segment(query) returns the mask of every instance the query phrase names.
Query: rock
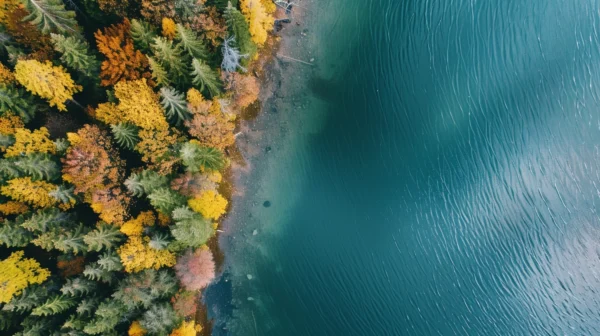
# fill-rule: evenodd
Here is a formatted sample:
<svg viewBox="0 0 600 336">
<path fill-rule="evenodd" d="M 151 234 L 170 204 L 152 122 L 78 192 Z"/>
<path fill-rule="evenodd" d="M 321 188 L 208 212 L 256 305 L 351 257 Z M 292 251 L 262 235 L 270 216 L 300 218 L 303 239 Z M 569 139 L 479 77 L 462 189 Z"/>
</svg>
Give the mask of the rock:
<svg viewBox="0 0 600 336">
<path fill-rule="evenodd" d="M 311 57 L 310 62 L 314 62 L 314 58 L 312 58 Z"/>
<path fill-rule="evenodd" d="M 252 297 L 248 297 L 247 300 L 250 301 L 254 301 L 254 298 Z"/>
<path fill-rule="evenodd" d="M 256 229 L 252 231 L 254 232 L 253 233 L 252 232 L 253 236 L 255 236 L 259 233 L 258 232 Z"/>
<path fill-rule="evenodd" d="M 253 278 L 254 277 L 250 274 L 247 274 L 247 276 L 248 280 L 252 280 Z"/>
<path fill-rule="evenodd" d="M 267 146 L 265 149 L 266 152 L 270 152 L 272 150 L 271 146 Z"/>
<path fill-rule="evenodd" d="M 266 208 L 271 206 L 271 202 L 267 200 L 267 202 L 266 200 L 263 204 L 264 208 L 265 206 Z"/>
</svg>

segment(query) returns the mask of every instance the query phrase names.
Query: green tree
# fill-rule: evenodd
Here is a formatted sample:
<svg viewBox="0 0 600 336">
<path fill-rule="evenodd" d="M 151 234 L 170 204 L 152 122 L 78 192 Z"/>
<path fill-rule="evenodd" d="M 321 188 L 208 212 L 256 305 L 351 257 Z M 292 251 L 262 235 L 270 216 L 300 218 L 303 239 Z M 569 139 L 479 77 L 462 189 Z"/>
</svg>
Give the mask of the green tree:
<svg viewBox="0 0 600 336">
<path fill-rule="evenodd" d="M 145 170 L 139 173 L 133 173 L 124 183 L 128 190 L 135 196 L 139 197 L 143 195 L 152 193 L 155 189 L 162 188 L 167 188 L 168 184 L 168 177 L 161 175 L 154 171 L 150 170 Z"/>
<path fill-rule="evenodd" d="M 31 153 L 24 156 L 20 156 L 2 160 L 3 161 L 0 165 L 4 167 L 6 163 L 12 163 L 16 169 L 12 169 L 9 178 L 14 178 L 26 176 L 31 176 L 33 181 L 42 179 L 50 181 L 56 180 L 60 175 L 60 169 L 57 163 L 50 155 L 43 153 Z M 4 173 L 7 170 L 1 169 Z"/>
<path fill-rule="evenodd" d="M 141 326 L 151 334 L 160 335 L 168 335 L 173 328 L 177 326 L 178 320 L 177 316 L 171 305 L 168 303 L 163 303 L 154 305 L 142 315 L 140 322 Z"/>
<path fill-rule="evenodd" d="M 100 303 L 98 298 L 94 297 L 88 297 L 84 299 L 78 304 L 78 305 L 76 309 L 76 313 L 81 316 L 88 316 L 92 314 L 96 309 L 99 303 Z"/>
<path fill-rule="evenodd" d="M 120 256 L 113 250 L 109 251 L 105 251 L 99 258 L 97 262 L 99 266 L 102 270 L 110 272 L 121 271 L 123 270 L 123 266 L 121 262 Z"/>
<path fill-rule="evenodd" d="M 69 224 L 72 223 L 72 216 L 65 212 L 63 212 L 56 208 L 51 208 L 49 209 L 43 209 L 39 210 L 21 223 L 22 227 L 30 231 L 45 232 L 52 229 L 56 229 Z"/>
<path fill-rule="evenodd" d="M 81 73 L 88 77 L 95 76 L 99 73 L 99 64 L 100 64 L 94 55 L 90 54 L 89 50 L 89 46 L 85 40 L 72 36 L 67 37 L 57 34 L 51 34 L 52 41 L 55 50 L 62 54 L 61 58 L 60 58 L 63 63 L 72 69 Z"/>
<path fill-rule="evenodd" d="M 76 301 L 72 298 L 62 295 L 56 295 L 46 300 L 47 301 L 42 304 L 34 309 L 31 314 L 35 316 L 43 316 L 54 315 L 62 313 L 76 305 Z"/>
<path fill-rule="evenodd" d="M 24 90 L 15 88 L 11 86 L 0 84 L 0 116 L 10 111 L 18 115 L 26 123 L 32 120 L 35 115 L 36 109 L 36 104 L 32 100 L 30 95 L 26 94 Z"/>
<path fill-rule="evenodd" d="M 166 249 L 171 241 L 171 239 L 168 234 L 157 232 L 159 233 L 154 233 L 150 238 L 150 240 L 148 244 L 151 248 L 157 250 L 161 250 Z"/>
<path fill-rule="evenodd" d="M 157 35 L 155 30 L 153 26 L 146 22 L 142 20 L 132 19 L 130 26 L 130 34 L 133 40 L 136 47 L 146 53 L 149 53 L 151 50 L 150 46 L 154 41 L 154 39 Z"/>
<path fill-rule="evenodd" d="M 189 207 L 185 206 L 186 207 L 179 207 L 173 211 L 172 216 L 176 224 L 170 227 L 173 236 L 181 248 L 197 247 L 203 244 L 213 235 L 214 231 L 210 221 L 206 219 L 196 212 L 192 211 Z"/>
<path fill-rule="evenodd" d="M 186 198 L 182 195 L 168 188 L 158 188 L 148 195 L 151 205 L 164 214 L 169 214 L 176 208 L 181 206 L 185 204 Z"/>
<path fill-rule="evenodd" d="M 193 77 L 191 82 L 198 87 L 200 91 L 204 91 L 205 89 L 209 92 L 211 96 L 215 96 L 221 93 L 222 89 L 222 84 L 218 78 L 217 73 L 210 68 L 207 64 L 200 60 L 194 58 L 192 62 L 192 66 L 193 70 L 192 73 Z"/>
<path fill-rule="evenodd" d="M 60 185 L 57 188 L 49 193 L 50 196 L 64 204 L 72 204 L 76 203 L 76 198 L 74 194 L 74 186 L 68 187 L 70 186 Z"/>
<path fill-rule="evenodd" d="M 96 281 L 112 284 L 115 280 L 115 274 L 112 272 L 105 269 L 96 262 L 94 262 L 86 265 L 85 269 L 84 269 L 83 273 L 85 277 L 91 280 Z"/>
<path fill-rule="evenodd" d="M 107 299 L 100 304 L 95 312 L 94 317 L 84 328 L 84 333 L 92 335 L 98 335 L 100 334 L 105 335 L 117 326 L 127 312 L 127 308 L 119 301 L 112 299 Z"/>
<path fill-rule="evenodd" d="M 167 86 L 171 84 L 172 82 L 167 72 L 161 65 L 161 64 L 151 57 L 148 57 L 148 60 L 150 68 L 152 72 L 152 78 L 160 85 Z"/>
<path fill-rule="evenodd" d="M 147 309 L 160 299 L 165 299 L 169 298 L 177 292 L 178 288 L 177 279 L 168 271 L 163 269 L 161 270 L 148 269 L 137 273 L 129 274 L 118 285 L 113 297 L 119 300 L 131 310 L 141 307 Z"/>
<path fill-rule="evenodd" d="M 175 82 L 176 83 L 181 85 L 186 83 L 189 71 L 183 52 L 182 47 L 178 44 L 173 45 L 173 41 L 167 39 L 163 37 L 156 37 L 152 46 L 155 57 L 159 62 L 162 67 L 166 70 L 170 77 L 174 78 Z"/>
<path fill-rule="evenodd" d="M 5 220 L 0 225 L 0 244 L 3 244 L 10 248 L 11 247 L 23 247 L 27 245 L 33 239 L 33 235 L 22 227 L 21 228 L 20 223 L 24 219 L 20 215 L 15 221 Z"/>
<path fill-rule="evenodd" d="M 199 172 L 204 169 L 215 170 L 221 170 L 225 165 L 225 159 L 222 153 L 217 149 L 209 147 L 204 147 L 195 142 L 187 142 L 182 145 L 179 153 L 183 163 L 186 167 L 186 170 L 190 172 Z"/>
<path fill-rule="evenodd" d="M 65 33 L 71 35 L 77 33 L 76 27 L 75 12 L 66 10 L 62 0 L 24 0 L 27 9 L 30 14 L 24 18 L 24 21 L 28 21 L 38 27 L 42 33 L 46 34 L 52 32 Z"/>
<path fill-rule="evenodd" d="M 203 59 L 207 59 L 208 53 L 206 47 L 202 41 L 195 32 L 187 28 L 181 24 L 177 24 L 176 38 L 180 43 L 183 49 L 188 53 L 190 57 L 194 58 Z"/>
<path fill-rule="evenodd" d="M 183 94 L 179 92 L 172 88 L 164 87 L 160 89 L 161 103 L 166 115 L 170 120 L 174 120 L 178 126 L 183 122 L 190 119 L 191 115 L 187 107 L 187 103 Z"/>
<path fill-rule="evenodd" d="M 130 123 L 120 123 L 115 125 L 110 125 L 111 131 L 117 142 L 121 147 L 128 149 L 133 150 L 139 141 L 138 132 L 138 127 Z"/>
<path fill-rule="evenodd" d="M 39 235 L 36 239 L 32 240 L 33 244 L 49 251 L 55 249 L 65 253 L 71 253 L 75 254 L 87 252 L 87 246 L 84 241 L 84 235 L 87 231 L 82 224 L 76 226 L 71 228 L 60 228 L 48 231 Z"/>
<path fill-rule="evenodd" d="M 249 31 L 249 25 L 242 13 L 230 3 L 224 11 L 224 17 L 226 21 L 229 33 L 231 35 L 235 38 L 236 44 L 242 54 L 246 54 L 249 55 L 248 59 L 251 59 L 258 49 L 251 39 L 251 35 Z"/>
<path fill-rule="evenodd" d="M 12 312 L 23 313 L 31 310 L 35 307 L 41 305 L 45 301 L 48 296 L 47 286 L 39 285 L 34 285 L 24 289 L 21 294 L 12 298 L 10 302 L 6 303 L 2 308 L 3 311 L 8 311 Z"/>
<path fill-rule="evenodd" d="M 92 293 L 96 290 L 96 283 L 85 278 L 81 277 L 77 277 L 75 278 L 67 279 L 65 284 L 61 287 L 60 291 L 61 291 L 63 295 L 68 295 L 72 297 L 79 297 L 86 296 Z"/>
<path fill-rule="evenodd" d="M 84 241 L 88 246 L 89 251 L 94 251 L 98 252 L 104 249 L 109 249 L 115 247 L 118 243 L 122 242 L 124 238 L 123 234 L 119 231 L 118 227 L 104 223 L 101 223 L 96 229 L 86 234 L 83 238 Z"/>
</svg>

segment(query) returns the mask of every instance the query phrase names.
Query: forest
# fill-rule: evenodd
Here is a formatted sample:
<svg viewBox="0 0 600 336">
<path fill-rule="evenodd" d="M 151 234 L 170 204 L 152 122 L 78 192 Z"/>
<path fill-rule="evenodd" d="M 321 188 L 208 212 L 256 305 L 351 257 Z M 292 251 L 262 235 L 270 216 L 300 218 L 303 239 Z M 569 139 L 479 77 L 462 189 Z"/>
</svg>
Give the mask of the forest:
<svg viewBox="0 0 600 336">
<path fill-rule="evenodd" d="M 196 317 L 201 291 L 213 280 L 216 271 L 215 260 L 207 242 L 214 234 L 229 205 L 222 188 L 241 111 L 258 102 L 259 82 L 252 67 L 273 26 L 276 4 L 271 0 L 0 0 L 0 329 L 2 335 L 149 335 L 194 336 L 206 327 Z"/>
</svg>

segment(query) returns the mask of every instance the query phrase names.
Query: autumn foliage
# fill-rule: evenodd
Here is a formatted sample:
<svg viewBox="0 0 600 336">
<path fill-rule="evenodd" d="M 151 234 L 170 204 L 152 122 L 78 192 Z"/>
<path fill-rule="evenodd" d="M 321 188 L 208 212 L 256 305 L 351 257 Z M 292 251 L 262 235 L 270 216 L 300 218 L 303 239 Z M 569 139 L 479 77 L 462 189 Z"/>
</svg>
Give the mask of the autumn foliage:
<svg viewBox="0 0 600 336">
<path fill-rule="evenodd" d="M 50 276 L 50 272 L 46 269 L 42 268 L 36 260 L 29 258 L 23 258 L 25 252 L 21 251 L 14 252 L 6 259 L 0 261 L 0 268 L 3 272 L 0 272 L 0 303 L 6 303 L 10 301 L 13 296 L 20 294 L 22 290 L 33 284 L 39 284 L 45 281 Z"/>
<path fill-rule="evenodd" d="M 175 267 L 178 278 L 186 289 L 192 291 L 201 289 L 205 287 L 214 279 L 215 273 L 215 265 L 212 254 L 208 249 L 200 248 L 194 252 L 190 251 L 187 252 L 179 258 Z"/>
</svg>

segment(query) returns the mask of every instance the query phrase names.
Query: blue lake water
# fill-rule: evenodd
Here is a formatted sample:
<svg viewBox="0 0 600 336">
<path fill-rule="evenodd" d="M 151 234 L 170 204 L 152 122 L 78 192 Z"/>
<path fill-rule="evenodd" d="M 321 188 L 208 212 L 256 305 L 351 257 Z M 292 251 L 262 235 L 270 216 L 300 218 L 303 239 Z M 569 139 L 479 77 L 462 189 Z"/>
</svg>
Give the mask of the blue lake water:
<svg viewBox="0 0 600 336">
<path fill-rule="evenodd" d="M 293 34 L 288 53 L 298 59 L 314 58 L 314 67 L 295 62 L 282 63 L 285 82 L 296 81 L 291 90 L 280 92 L 240 140 L 251 155 L 251 164 L 240 186 L 244 194 L 236 197 L 228 233 L 222 239 L 227 256 L 226 281 L 231 297 L 231 311 L 221 312 L 215 334 L 255 335 L 600 335 L 600 60 L 600 1 L 588 0 L 422 0 L 304 0 L 302 25 L 288 28 L 307 35 Z"/>
</svg>

